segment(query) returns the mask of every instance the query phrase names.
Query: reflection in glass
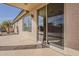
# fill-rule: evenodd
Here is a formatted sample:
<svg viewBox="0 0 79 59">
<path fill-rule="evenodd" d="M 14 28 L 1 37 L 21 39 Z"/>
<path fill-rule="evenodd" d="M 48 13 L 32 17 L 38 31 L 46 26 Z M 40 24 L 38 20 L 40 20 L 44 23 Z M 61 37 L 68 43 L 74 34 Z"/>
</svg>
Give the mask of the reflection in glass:
<svg viewBox="0 0 79 59">
<path fill-rule="evenodd" d="M 31 25 L 32 27 L 31 23 L 32 25 L 31 21 L 32 23 L 31 16 L 25 16 L 23 22 L 23 30 L 26 31 L 31 31 Z"/>
<path fill-rule="evenodd" d="M 44 42 L 46 39 L 46 6 L 38 10 L 38 41 Z"/>
<path fill-rule="evenodd" d="M 63 13 L 64 9 L 64 4 L 59 3 L 61 4 L 55 4 L 57 3 L 54 4 L 53 2 L 52 4 L 48 4 L 47 7 L 48 13 L 47 11 L 48 15 L 48 43 L 51 45 L 61 48 L 64 46 L 64 34 L 63 36 L 64 32 L 64 11 Z"/>
</svg>

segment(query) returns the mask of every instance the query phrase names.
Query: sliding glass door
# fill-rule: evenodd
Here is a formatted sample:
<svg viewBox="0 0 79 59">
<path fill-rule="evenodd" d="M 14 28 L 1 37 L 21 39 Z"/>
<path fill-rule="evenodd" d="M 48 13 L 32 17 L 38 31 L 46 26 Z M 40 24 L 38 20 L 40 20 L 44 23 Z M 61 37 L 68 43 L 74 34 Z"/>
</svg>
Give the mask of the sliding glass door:
<svg viewBox="0 0 79 59">
<path fill-rule="evenodd" d="M 58 48 L 63 48 L 64 44 L 64 4 L 62 3 L 51 3 L 47 5 L 47 21 L 48 19 L 47 24 L 47 31 L 48 29 L 47 36 L 48 44 L 52 45 L 53 46 L 60 47 Z"/>
<path fill-rule="evenodd" d="M 38 31 L 37 33 L 38 39 L 37 37 L 38 41 L 40 41 L 42 43 L 46 42 L 46 7 L 47 6 L 43 7 L 37 11 L 38 13 L 38 20 L 37 21 L 38 25 L 37 23 L 38 27 Z"/>
<path fill-rule="evenodd" d="M 59 48 L 63 48 L 64 46 L 64 4 L 62 3 L 49 3 L 51 4 L 47 4 L 46 6 L 42 8 L 37 11 L 38 15 L 38 25 L 37 23 L 38 27 L 38 32 L 37 37 L 38 35 L 38 41 L 45 42 L 49 45 L 54 46 Z M 47 10 L 47 11 L 46 12 L 46 10 Z"/>
</svg>

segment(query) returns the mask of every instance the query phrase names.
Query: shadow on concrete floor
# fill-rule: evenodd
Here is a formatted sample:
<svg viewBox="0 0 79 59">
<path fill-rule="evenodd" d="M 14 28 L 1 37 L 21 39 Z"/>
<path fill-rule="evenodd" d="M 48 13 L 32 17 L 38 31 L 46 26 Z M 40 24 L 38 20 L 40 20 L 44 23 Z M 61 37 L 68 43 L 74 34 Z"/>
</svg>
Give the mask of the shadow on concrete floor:
<svg viewBox="0 0 79 59">
<path fill-rule="evenodd" d="M 37 44 L 33 45 L 22 45 L 10 46 L 0 46 L 0 51 L 4 51 L 11 50 L 16 50 L 29 49 L 34 49 L 45 48 L 49 48 L 47 46 L 40 44 Z"/>
</svg>

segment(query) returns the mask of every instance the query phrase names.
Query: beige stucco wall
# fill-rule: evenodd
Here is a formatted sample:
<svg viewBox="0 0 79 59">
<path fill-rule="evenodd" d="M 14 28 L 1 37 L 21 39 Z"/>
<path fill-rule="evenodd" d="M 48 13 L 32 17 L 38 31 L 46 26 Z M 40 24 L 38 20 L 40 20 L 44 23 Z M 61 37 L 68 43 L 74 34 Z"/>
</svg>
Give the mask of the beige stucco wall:
<svg viewBox="0 0 79 59">
<path fill-rule="evenodd" d="M 70 4 L 65 4 L 65 10 L 64 8 L 65 12 L 64 10 L 65 14 L 64 12 L 65 16 L 64 15 L 65 18 L 65 40 L 64 38 L 65 47 L 67 47 L 79 50 L 79 4 L 75 3 L 77 4 L 72 4 L 74 3 Z"/>
<path fill-rule="evenodd" d="M 36 42 L 37 38 L 36 34 L 37 36 L 37 30 L 36 32 L 37 25 L 36 27 L 37 24 L 36 17 L 33 17 L 32 20 L 32 31 L 31 32 L 27 31 L 23 31 L 23 18 L 18 22 L 19 30 L 19 35 L 21 35 L 23 41 L 24 38 L 26 41 L 26 45 L 27 43 L 30 44 L 34 44 L 38 42 Z M 36 15 L 36 11 L 32 11 L 31 13 L 35 16 Z M 32 43 L 28 43 L 31 42 L 32 41 Z"/>
</svg>

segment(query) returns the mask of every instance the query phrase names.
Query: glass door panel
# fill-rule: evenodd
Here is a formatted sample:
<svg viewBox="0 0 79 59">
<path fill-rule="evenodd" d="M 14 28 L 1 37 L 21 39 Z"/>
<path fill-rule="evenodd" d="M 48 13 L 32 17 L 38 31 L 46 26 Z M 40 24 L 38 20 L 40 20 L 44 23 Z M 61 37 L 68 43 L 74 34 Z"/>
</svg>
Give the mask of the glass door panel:
<svg viewBox="0 0 79 59">
<path fill-rule="evenodd" d="M 48 22 L 47 20 L 48 26 L 48 33 L 47 31 L 48 39 L 48 43 L 53 46 L 60 47 L 58 48 L 63 48 L 64 44 L 64 4 L 62 3 L 51 3 L 47 5 L 47 18 Z"/>
<path fill-rule="evenodd" d="M 44 43 L 46 40 L 46 6 L 42 8 L 37 11 L 38 13 L 38 21 L 37 19 L 38 23 L 37 21 L 38 25 L 38 32 L 37 37 L 38 35 L 38 41 L 41 41 L 39 42 Z"/>
</svg>

